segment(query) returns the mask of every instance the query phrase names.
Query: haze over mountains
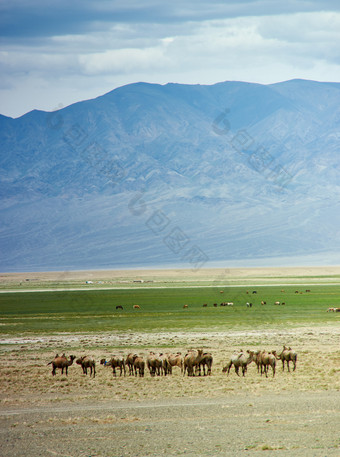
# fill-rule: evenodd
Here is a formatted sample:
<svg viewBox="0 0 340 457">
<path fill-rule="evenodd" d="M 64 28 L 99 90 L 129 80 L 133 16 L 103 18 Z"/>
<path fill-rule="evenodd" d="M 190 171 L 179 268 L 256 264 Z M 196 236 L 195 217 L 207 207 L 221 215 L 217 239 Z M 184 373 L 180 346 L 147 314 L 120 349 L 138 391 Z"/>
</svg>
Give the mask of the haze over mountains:
<svg viewBox="0 0 340 457">
<path fill-rule="evenodd" d="M 293 80 L 271 85 L 263 85 L 239 82 L 225 82 L 210 86 L 173 84 L 161 85 L 141 83 L 124 86 L 98 98 L 78 103 L 52 113 L 33 111 L 17 119 L 0 116 L 1 166 L 0 238 L 0 271 L 20 271 L 180 266 L 194 269 L 220 262 L 227 267 L 238 260 L 255 264 L 265 258 L 317 256 L 326 264 L 333 263 L 340 252 L 340 84 Z"/>
</svg>

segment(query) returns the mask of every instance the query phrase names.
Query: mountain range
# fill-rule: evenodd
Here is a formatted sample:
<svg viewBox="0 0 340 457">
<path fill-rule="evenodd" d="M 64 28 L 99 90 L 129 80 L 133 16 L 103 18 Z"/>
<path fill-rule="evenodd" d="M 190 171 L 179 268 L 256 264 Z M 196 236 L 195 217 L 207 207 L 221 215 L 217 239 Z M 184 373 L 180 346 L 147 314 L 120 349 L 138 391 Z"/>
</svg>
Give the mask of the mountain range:
<svg viewBox="0 0 340 457">
<path fill-rule="evenodd" d="M 222 265 L 227 267 L 238 262 L 254 265 L 273 259 L 316 258 L 319 263 L 338 263 L 340 251 L 340 84 L 302 80 L 291 80 L 269 85 L 240 82 L 225 82 L 212 85 L 153 84 L 139 83 L 123 86 L 95 99 L 80 102 L 52 112 L 32 111 L 17 119 L 0 116 L 1 170 L 0 195 L 0 271 L 27 271 L 154 267 L 181 267 L 196 270 L 204 266 Z"/>
</svg>

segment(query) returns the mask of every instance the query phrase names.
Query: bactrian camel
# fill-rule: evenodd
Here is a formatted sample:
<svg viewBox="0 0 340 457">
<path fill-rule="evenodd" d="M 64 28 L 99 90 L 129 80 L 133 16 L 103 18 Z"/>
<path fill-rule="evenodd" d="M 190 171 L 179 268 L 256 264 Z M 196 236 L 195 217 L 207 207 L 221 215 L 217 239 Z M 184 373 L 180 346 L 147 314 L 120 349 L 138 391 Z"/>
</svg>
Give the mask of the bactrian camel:
<svg viewBox="0 0 340 457">
<path fill-rule="evenodd" d="M 229 361 L 222 371 L 227 373 L 228 376 L 230 371 L 230 370 L 233 365 L 234 365 L 235 371 L 238 376 L 239 376 L 239 368 L 241 367 L 243 377 L 247 371 L 247 366 L 253 361 L 254 353 L 253 351 L 249 351 L 245 352 L 241 351 L 240 353 L 232 355 Z"/>
<path fill-rule="evenodd" d="M 61 374 L 63 374 L 65 368 L 65 373 L 67 377 L 68 374 L 68 367 L 72 365 L 74 360 L 77 357 L 73 355 L 72 354 L 68 360 L 64 354 L 62 355 L 64 356 L 58 356 L 58 353 L 55 358 L 50 362 L 46 365 L 48 365 L 52 364 L 52 375 L 55 376 L 56 374 L 56 368 L 61 369 Z"/>
</svg>

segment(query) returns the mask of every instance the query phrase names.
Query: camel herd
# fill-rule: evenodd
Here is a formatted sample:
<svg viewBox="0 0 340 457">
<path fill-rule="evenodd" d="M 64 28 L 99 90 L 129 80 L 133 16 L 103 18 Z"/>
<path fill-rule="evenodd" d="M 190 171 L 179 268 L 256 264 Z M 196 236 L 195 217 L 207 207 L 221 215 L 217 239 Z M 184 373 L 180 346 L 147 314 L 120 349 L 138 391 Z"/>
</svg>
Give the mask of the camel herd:
<svg viewBox="0 0 340 457">
<path fill-rule="evenodd" d="M 126 356 L 112 356 L 109 360 L 101 359 L 100 364 L 107 367 L 111 367 L 113 376 L 117 376 L 117 369 L 119 369 L 120 376 L 128 374 L 132 376 L 144 377 L 146 368 L 152 377 L 157 376 L 164 376 L 171 375 L 173 368 L 178 367 L 182 375 L 193 376 L 210 376 L 212 373 L 213 357 L 210 352 L 204 352 L 202 348 L 197 350 L 191 349 L 183 357 L 181 352 L 174 353 L 161 353 L 157 354 L 151 350 L 147 356 L 145 361 L 142 355 L 130 353 Z M 239 377 L 240 368 L 244 377 L 249 364 L 255 362 L 258 372 L 268 377 L 268 370 L 271 369 L 273 378 L 275 376 L 276 368 L 276 361 L 281 359 L 283 372 L 286 364 L 288 372 L 290 369 L 289 363 L 292 362 L 294 372 L 296 368 L 297 358 L 297 353 L 289 347 L 283 346 L 282 350 L 279 354 L 275 351 L 269 352 L 265 350 L 259 351 L 242 350 L 232 355 L 228 361 L 226 366 L 223 367 L 222 372 L 229 374 L 233 365 L 236 373 Z M 52 375 L 55 376 L 57 368 L 61 370 L 61 374 L 68 374 L 68 367 L 72 365 L 75 359 L 77 364 L 81 366 L 83 374 L 87 375 L 90 369 L 90 376 L 96 377 L 96 365 L 95 360 L 87 356 L 83 356 L 77 359 L 73 354 L 68 357 L 64 354 L 60 357 L 57 353 L 53 360 L 47 364 L 52 366 Z"/>
<path fill-rule="evenodd" d="M 239 369 L 241 368 L 244 377 L 249 364 L 254 361 L 257 367 L 257 371 L 268 377 L 268 369 L 271 368 L 273 377 L 275 376 L 276 370 L 276 360 L 282 360 L 282 368 L 283 372 L 286 364 L 288 372 L 290 370 L 289 363 L 293 362 L 293 372 L 296 368 L 297 358 L 297 353 L 289 347 L 283 346 L 283 349 L 279 355 L 275 350 L 268 352 L 264 350 L 240 352 L 232 356 L 222 371 L 227 372 L 228 376 L 232 366 L 234 366 L 235 372 L 239 377 Z"/>
</svg>

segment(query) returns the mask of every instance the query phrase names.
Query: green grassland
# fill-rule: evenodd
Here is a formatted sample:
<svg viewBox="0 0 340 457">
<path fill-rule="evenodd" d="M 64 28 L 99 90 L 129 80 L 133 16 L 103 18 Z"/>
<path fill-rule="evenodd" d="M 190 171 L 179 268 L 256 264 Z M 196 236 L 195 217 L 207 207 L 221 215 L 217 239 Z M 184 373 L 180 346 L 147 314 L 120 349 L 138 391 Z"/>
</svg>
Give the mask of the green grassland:
<svg viewBox="0 0 340 457">
<path fill-rule="evenodd" d="M 110 290 L 4 293 L 0 294 L 0 334 L 50 334 L 64 332 L 124 332 L 143 331 L 148 332 L 175 331 L 224 331 L 230 329 L 242 329 L 317 325 L 340 324 L 340 313 L 326 313 L 328 307 L 340 307 L 340 286 L 325 285 L 311 286 L 285 286 L 283 293 L 282 286 L 250 287 L 229 287 L 224 289 L 212 287 L 145 289 L 119 289 Z M 220 302 L 234 302 L 234 307 L 221 307 Z M 275 301 L 286 302 L 281 306 L 274 305 Z M 247 301 L 254 305 L 250 308 L 246 306 Z M 123 310 L 116 310 L 117 305 L 123 306 Z M 139 305 L 141 309 L 134 309 L 132 305 Z M 261 305 L 261 300 L 266 301 L 267 305 Z M 257 294 L 251 293 L 256 288 Z M 214 308 L 213 303 L 219 304 Z M 208 306 L 202 307 L 205 302 Z"/>
</svg>

